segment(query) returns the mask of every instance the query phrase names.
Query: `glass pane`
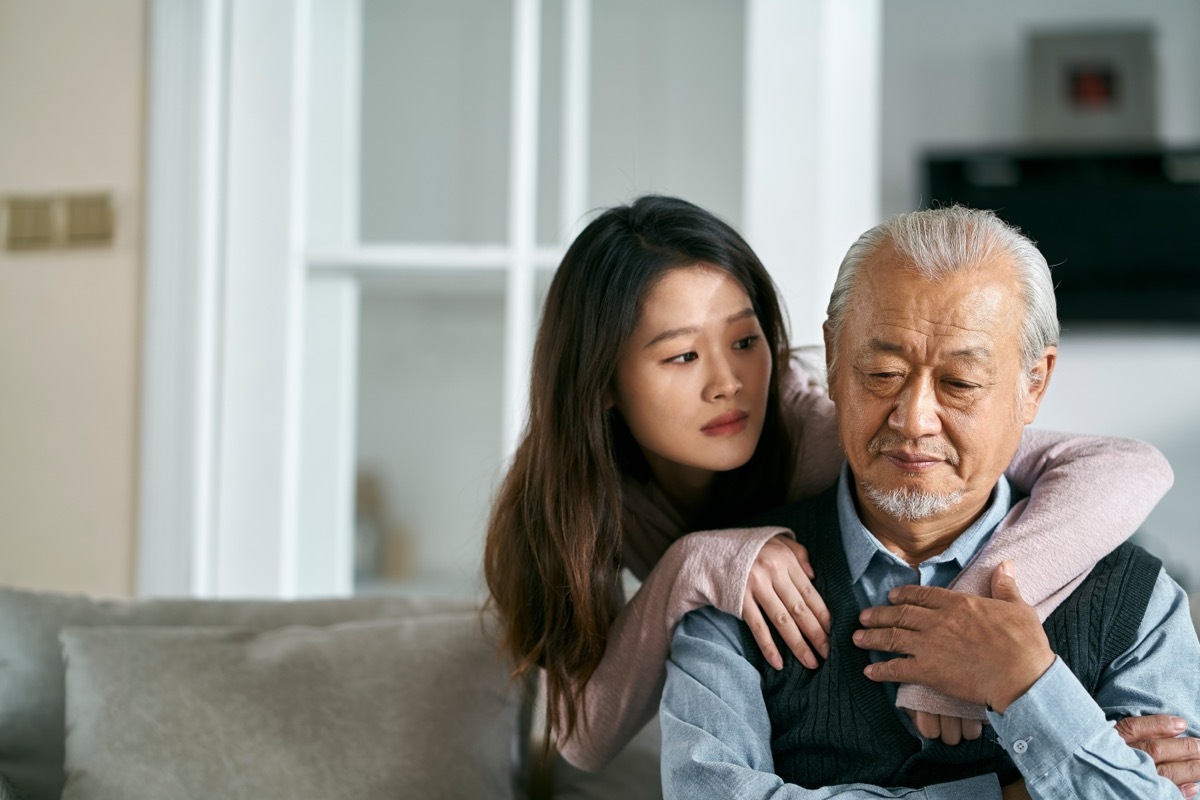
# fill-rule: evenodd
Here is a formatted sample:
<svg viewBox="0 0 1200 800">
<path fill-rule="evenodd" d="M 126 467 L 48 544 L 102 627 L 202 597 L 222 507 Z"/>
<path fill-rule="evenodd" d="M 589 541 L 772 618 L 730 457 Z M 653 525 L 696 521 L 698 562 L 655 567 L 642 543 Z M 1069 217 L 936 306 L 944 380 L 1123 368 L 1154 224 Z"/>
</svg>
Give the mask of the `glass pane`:
<svg viewBox="0 0 1200 800">
<path fill-rule="evenodd" d="M 589 206 L 596 207 L 622 202 L 649 191 L 678 195 L 719 214 L 737 227 L 742 223 L 744 29 L 744 3 L 724 0 L 606 0 L 593 3 L 591 77 Z"/>
<path fill-rule="evenodd" d="M 562 120 L 563 107 L 562 98 L 564 77 L 563 3 L 556 0 L 542 3 L 539 100 L 536 242 L 545 245 L 559 244 L 563 237 L 560 211 L 563 125 Z"/>
<path fill-rule="evenodd" d="M 483 538 L 491 495 L 501 472 L 501 442 L 504 348 L 504 297 L 501 273 L 495 272 L 467 277 L 458 272 L 448 277 L 412 277 L 366 282 L 362 287 L 358 407 L 357 591 L 368 591 L 388 585 L 439 591 L 474 592 L 480 589 Z"/>
<path fill-rule="evenodd" d="M 510 100 L 512 3 L 489 0 L 363 0 L 362 66 L 361 237 L 363 242 L 500 242 L 506 240 Z"/>
</svg>

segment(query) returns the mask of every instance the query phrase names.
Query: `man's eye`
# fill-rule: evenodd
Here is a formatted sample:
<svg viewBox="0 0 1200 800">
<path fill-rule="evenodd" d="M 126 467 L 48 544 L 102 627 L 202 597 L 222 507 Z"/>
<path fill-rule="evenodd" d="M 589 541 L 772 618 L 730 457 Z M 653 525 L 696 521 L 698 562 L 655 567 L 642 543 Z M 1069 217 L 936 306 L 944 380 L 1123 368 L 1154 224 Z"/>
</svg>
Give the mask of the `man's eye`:
<svg viewBox="0 0 1200 800">
<path fill-rule="evenodd" d="M 694 361 L 698 358 L 698 354 L 694 351 L 691 351 L 666 359 L 666 363 L 690 363 Z"/>
<path fill-rule="evenodd" d="M 734 350 L 740 350 L 748 349 L 751 347 L 760 339 L 760 335 L 751 335 L 738 340 L 734 344 Z"/>
<path fill-rule="evenodd" d="M 967 391 L 978 388 L 976 384 L 965 381 L 957 380 L 947 380 L 943 382 L 952 389 L 960 391 Z"/>
</svg>

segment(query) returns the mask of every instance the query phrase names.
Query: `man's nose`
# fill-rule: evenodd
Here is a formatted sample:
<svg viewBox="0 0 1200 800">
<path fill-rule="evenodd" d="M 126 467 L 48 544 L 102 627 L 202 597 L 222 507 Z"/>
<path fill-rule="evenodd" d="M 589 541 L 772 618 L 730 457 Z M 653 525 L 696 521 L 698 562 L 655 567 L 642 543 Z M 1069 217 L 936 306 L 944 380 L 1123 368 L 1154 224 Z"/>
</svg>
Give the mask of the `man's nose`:
<svg viewBox="0 0 1200 800">
<path fill-rule="evenodd" d="M 896 404 L 888 420 L 890 428 L 909 440 L 913 440 L 926 436 L 935 435 L 941 432 L 940 407 L 932 380 L 923 378 L 913 378 L 902 390 L 897 397 Z"/>
<path fill-rule="evenodd" d="M 709 402 L 735 397 L 742 390 L 742 383 L 738 377 L 735 368 L 725 359 L 717 357 L 710 359 L 710 371 L 704 393 L 704 399 Z"/>
</svg>

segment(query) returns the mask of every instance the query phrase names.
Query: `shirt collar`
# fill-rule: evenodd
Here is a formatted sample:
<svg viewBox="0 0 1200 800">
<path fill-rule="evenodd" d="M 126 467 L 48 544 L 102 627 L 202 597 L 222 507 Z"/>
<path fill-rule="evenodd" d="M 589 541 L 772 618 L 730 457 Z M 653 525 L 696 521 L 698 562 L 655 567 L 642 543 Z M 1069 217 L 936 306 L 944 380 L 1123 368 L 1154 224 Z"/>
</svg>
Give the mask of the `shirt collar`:
<svg viewBox="0 0 1200 800">
<path fill-rule="evenodd" d="M 837 506 L 842 539 L 852 582 L 857 583 L 873 559 L 879 556 L 899 563 L 900 558 L 890 551 L 863 525 L 855 506 L 851 484 L 853 478 L 848 463 L 843 463 L 838 486 Z M 942 553 L 929 559 L 928 562 L 954 561 L 960 571 L 985 544 L 998 524 L 1004 519 L 1011 507 L 1011 489 L 1006 478 L 1002 475 L 994 488 L 985 512 Z"/>
</svg>

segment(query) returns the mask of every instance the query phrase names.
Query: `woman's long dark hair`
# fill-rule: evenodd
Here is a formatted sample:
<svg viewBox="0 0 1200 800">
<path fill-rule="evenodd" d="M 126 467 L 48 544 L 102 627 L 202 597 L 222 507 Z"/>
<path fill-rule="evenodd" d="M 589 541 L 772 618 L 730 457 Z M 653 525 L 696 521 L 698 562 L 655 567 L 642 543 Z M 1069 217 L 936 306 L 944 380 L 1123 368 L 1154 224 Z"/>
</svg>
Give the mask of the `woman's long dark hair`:
<svg viewBox="0 0 1200 800">
<path fill-rule="evenodd" d="M 713 489 L 721 499 L 704 527 L 719 527 L 784 501 L 792 470 L 792 443 L 780 409 L 781 382 L 788 360 L 787 332 L 774 285 L 759 259 L 739 234 L 716 216 L 684 200 L 646 195 L 627 206 L 609 208 L 586 227 L 568 249 L 554 277 L 544 307 L 534 349 L 528 424 L 491 511 L 485 551 L 485 573 L 493 604 L 504 625 L 503 647 L 514 660 L 517 677 L 538 665 L 546 670 L 549 725 L 562 737 L 569 737 L 579 723 L 581 691 L 603 657 L 610 626 L 622 603 L 619 580 L 622 539 L 622 475 L 634 471 L 649 480 L 643 456 L 617 412 L 606 402 L 623 344 L 631 336 L 649 290 L 671 269 L 700 265 L 724 270 L 747 291 L 774 359 L 764 427 L 756 450 L 748 464 L 717 476 Z"/>
</svg>

